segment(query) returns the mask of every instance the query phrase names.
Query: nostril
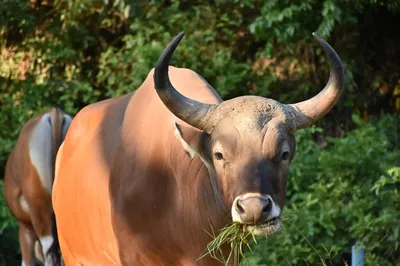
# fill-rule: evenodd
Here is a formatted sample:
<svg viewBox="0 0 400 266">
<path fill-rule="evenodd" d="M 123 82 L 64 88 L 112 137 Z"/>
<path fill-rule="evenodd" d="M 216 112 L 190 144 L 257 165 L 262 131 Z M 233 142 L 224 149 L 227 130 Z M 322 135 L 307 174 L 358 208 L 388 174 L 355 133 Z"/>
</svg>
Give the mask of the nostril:
<svg viewBox="0 0 400 266">
<path fill-rule="evenodd" d="M 270 212 L 272 207 L 271 200 L 269 199 L 265 201 L 264 204 L 262 211 L 265 215 L 266 214 Z"/>
<path fill-rule="evenodd" d="M 244 213 L 245 213 L 245 211 L 243 207 L 240 203 L 240 200 L 238 200 L 236 204 L 236 209 L 240 215 Z"/>
</svg>

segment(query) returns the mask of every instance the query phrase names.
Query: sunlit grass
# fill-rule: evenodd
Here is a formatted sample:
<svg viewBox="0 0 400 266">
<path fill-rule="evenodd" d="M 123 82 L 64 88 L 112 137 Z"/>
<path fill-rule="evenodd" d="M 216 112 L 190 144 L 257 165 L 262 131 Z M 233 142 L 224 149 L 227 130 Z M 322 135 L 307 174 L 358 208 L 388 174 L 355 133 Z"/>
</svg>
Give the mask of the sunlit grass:
<svg viewBox="0 0 400 266">
<path fill-rule="evenodd" d="M 208 255 L 217 260 L 225 265 L 233 261 L 233 266 L 238 266 L 240 261 L 240 257 L 244 257 L 244 253 L 243 248 L 246 247 L 251 250 L 249 242 L 249 237 L 252 236 L 254 241 L 255 241 L 254 235 L 246 230 L 246 226 L 238 223 L 231 223 L 219 231 L 217 236 L 213 230 L 210 235 L 213 239 L 207 246 L 202 255 L 198 259 L 198 260 L 203 258 Z M 225 245 L 229 245 L 231 250 L 229 254 L 226 258 L 221 248 Z"/>
</svg>

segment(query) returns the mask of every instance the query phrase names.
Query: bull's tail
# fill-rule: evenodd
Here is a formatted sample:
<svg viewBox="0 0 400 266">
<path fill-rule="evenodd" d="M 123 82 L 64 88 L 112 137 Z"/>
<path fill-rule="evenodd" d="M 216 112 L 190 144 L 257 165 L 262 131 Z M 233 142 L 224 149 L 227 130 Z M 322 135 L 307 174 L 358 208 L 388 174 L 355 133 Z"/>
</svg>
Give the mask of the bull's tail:
<svg viewBox="0 0 400 266">
<path fill-rule="evenodd" d="M 52 232 L 54 240 L 46 255 L 51 257 L 54 264 L 55 265 L 59 266 L 63 264 L 61 264 L 61 259 L 62 259 L 58 237 L 58 233 L 57 229 L 56 218 L 54 213 L 53 211 L 52 220 Z"/>
</svg>

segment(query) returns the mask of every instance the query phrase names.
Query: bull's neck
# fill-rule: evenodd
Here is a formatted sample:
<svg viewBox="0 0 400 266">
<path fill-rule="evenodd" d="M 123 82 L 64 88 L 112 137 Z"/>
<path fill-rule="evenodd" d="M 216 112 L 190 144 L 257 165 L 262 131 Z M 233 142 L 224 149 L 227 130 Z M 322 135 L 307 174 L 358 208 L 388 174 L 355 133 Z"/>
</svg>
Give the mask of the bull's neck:
<svg viewBox="0 0 400 266">
<path fill-rule="evenodd" d="M 230 215 L 219 196 L 219 191 L 213 184 L 213 179 L 217 180 L 210 173 L 206 166 L 197 155 L 192 159 L 186 153 L 180 142 L 175 137 L 171 131 L 155 136 L 144 134 L 145 130 L 141 128 L 136 129 L 136 134 L 143 134 L 141 139 L 132 134 L 133 130 L 128 127 L 122 131 L 121 142 L 113 159 L 114 163 L 110 175 L 110 194 L 113 215 L 114 230 L 122 237 L 128 239 L 126 243 L 136 242 L 136 236 L 140 235 L 152 240 L 140 245 L 143 250 L 152 251 L 157 250 L 161 257 L 165 254 L 181 256 L 175 247 L 180 247 L 185 251 L 185 255 L 193 261 L 200 256 L 212 239 L 206 232 L 212 233 L 217 231 L 231 221 Z M 203 259 L 201 265 L 213 265 L 214 260 L 208 257 Z"/>
<path fill-rule="evenodd" d="M 171 166 L 174 170 L 176 182 L 179 186 L 182 186 L 179 191 L 186 191 L 195 196 L 197 208 L 195 211 L 200 212 L 203 210 L 207 210 L 211 213 L 200 213 L 201 218 L 216 217 L 215 221 L 207 221 L 216 227 L 224 226 L 230 219 L 229 208 L 223 202 L 215 172 L 211 170 L 211 167 L 207 167 L 207 163 L 205 162 L 197 155 L 193 158 L 188 155 L 180 145 L 176 145 L 173 149 L 173 156 L 170 157 L 171 162 Z"/>
<path fill-rule="evenodd" d="M 197 250 L 196 256 L 200 257 L 202 253 L 206 249 L 207 245 L 212 239 L 210 235 L 217 232 L 228 224 L 231 220 L 229 208 L 223 203 L 215 175 L 200 158 L 197 154 L 192 160 L 179 144 L 174 146 L 171 158 L 171 166 L 175 175 L 176 184 L 180 188 L 174 191 L 181 193 L 183 201 L 194 198 L 193 202 L 183 202 L 179 204 L 181 209 L 178 213 L 183 213 L 195 219 L 185 224 L 186 232 L 193 235 L 187 237 L 192 240 L 196 239 L 195 243 L 192 243 L 197 247 L 193 250 Z M 208 256 L 202 259 L 205 265 L 210 265 L 216 261 Z M 229 247 L 223 247 L 224 253 L 229 254 Z"/>
</svg>

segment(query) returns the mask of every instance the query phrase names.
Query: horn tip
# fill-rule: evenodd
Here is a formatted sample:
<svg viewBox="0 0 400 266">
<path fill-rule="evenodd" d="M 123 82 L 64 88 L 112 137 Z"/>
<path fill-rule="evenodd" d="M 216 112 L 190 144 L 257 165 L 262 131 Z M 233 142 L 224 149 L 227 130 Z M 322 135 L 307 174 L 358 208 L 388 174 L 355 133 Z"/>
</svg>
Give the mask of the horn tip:
<svg viewBox="0 0 400 266">
<path fill-rule="evenodd" d="M 174 39 L 174 41 L 176 41 L 178 43 L 181 41 L 185 34 L 185 32 L 183 31 L 181 32 L 177 35 L 176 36 Z"/>
<path fill-rule="evenodd" d="M 321 40 L 322 39 L 320 35 L 316 32 L 312 32 L 313 38 L 314 36 L 317 40 Z"/>
<path fill-rule="evenodd" d="M 168 71 L 168 65 L 173 53 L 184 36 L 185 34 L 185 32 L 183 31 L 181 32 L 173 38 L 173 39 L 164 50 L 162 54 L 160 56 L 157 63 L 155 68 L 155 72 L 156 76 L 158 76 L 157 72 L 161 71 L 164 71 L 160 69 L 166 68 L 167 70 L 165 71 Z"/>
</svg>

